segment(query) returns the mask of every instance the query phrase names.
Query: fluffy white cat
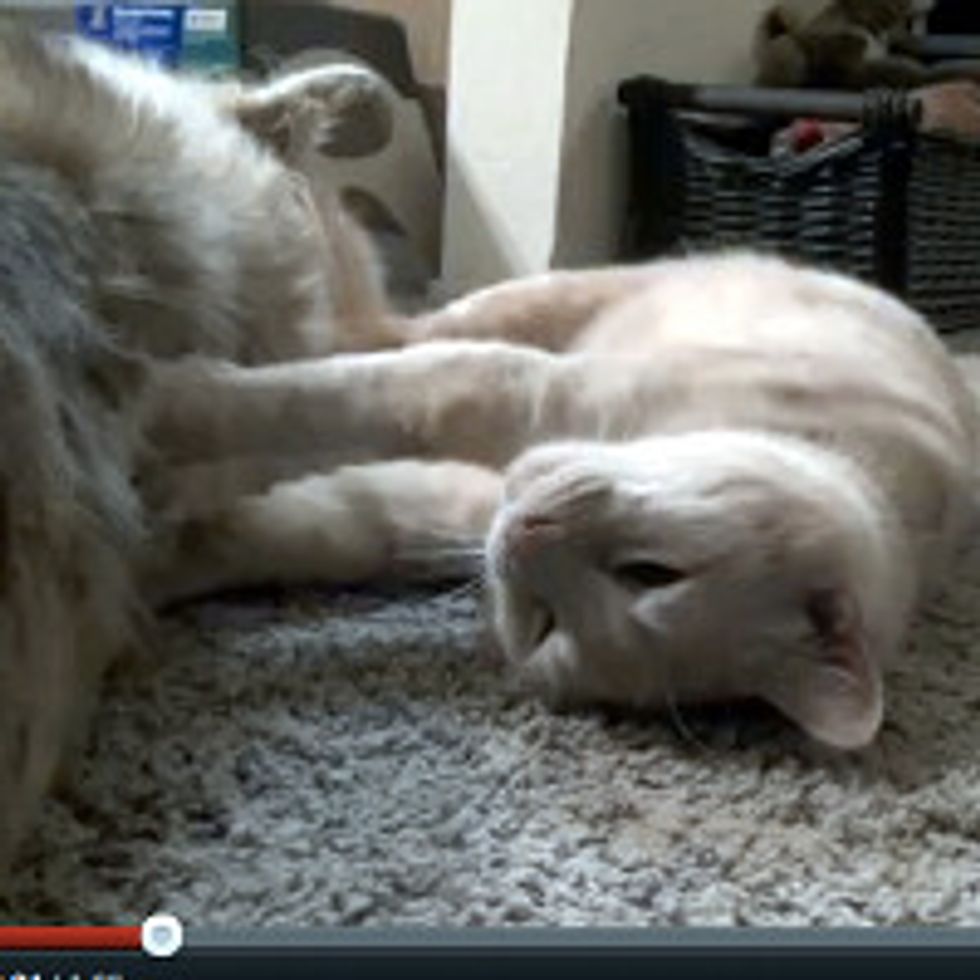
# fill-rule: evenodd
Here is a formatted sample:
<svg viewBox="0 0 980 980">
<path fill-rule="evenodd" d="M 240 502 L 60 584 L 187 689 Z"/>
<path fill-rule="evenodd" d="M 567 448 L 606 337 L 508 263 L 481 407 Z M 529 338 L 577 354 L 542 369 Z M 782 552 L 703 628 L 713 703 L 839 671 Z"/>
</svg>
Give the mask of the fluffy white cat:
<svg viewBox="0 0 980 980">
<path fill-rule="evenodd" d="M 305 579 L 351 581 L 395 574 L 442 574 L 482 547 L 494 628 L 505 651 L 553 700 L 655 704 L 737 698 L 764 698 L 825 743 L 850 749 L 870 742 L 883 719 L 882 669 L 901 646 L 916 601 L 940 579 L 973 517 L 978 428 L 976 404 L 956 366 L 925 322 L 899 301 L 849 278 L 750 254 L 727 254 L 595 272 L 563 273 L 492 289 L 419 321 L 389 324 L 391 350 L 251 370 L 199 360 L 163 369 L 146 389 L 145 427 L 167 467 L 265 462 L 280 477 L 322 453 L 334 472 L 206 508 L 179 523 L 168 552 L 156 551 L 148 576 L 160 596 L 182 596 L 234 584 Z"/>
<path fill-rule="evenodd" d="M 247 364 L 322 353 L 345 346 L 344 322 L 377 320 L 376 276 L 361 239 L 326 196 L 317 196 L 288 164 L 310 151 L 338 115 L 383 100 L 383 89 L 363 70 L 340 65 L 282 80 L 268 87 L 212 86 L 156 71 L 90 44 L 0 28 L 0 792 L 0 868 L 29 827 L 38 802 L 67 756 L 105 667 L 127 647 L 148 617 L 132 569 L 153 521 L 132 479 L 140 438 L 132 412 L 145 369 L 152 360 L 196 352 Z"/>
</svg>

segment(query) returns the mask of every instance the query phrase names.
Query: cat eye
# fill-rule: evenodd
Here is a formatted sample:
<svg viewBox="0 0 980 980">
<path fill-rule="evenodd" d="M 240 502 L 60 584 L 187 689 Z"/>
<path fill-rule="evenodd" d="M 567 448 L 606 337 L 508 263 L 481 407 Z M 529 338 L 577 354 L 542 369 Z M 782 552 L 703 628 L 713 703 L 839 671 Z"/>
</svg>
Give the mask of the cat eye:
<svg viewBox="0 0 980 980">
<path fill-rule="evenodd" d="M 683 580 L 687 577 L 684 572 L 655 561 L 631 561 L 614 566 L 612 570 L 613 577 L 621 584 L 631 589 L 638 590 L 646 590 L 666 588 Z"/>
</svg>

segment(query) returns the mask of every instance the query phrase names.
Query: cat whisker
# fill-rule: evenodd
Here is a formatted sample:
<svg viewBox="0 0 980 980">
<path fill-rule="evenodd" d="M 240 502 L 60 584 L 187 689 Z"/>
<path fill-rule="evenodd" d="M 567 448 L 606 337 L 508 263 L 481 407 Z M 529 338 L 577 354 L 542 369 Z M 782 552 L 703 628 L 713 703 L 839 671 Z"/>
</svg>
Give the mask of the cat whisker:
<svg viewBox="0 0 980 980">
<path fill-rule="evenodd" d="M 482 593 L 484 586 L 484 581 L 482 577 L 467 581 L 457 586 L 445 591 L 439 593 L 440 598 L 449 600 L 474 597 L 478 597 Z"/>
<path fill-rule="evenodd" d="M 670 674 L 669 664 L 664 674 L 664 695 L 668 718 L 675 732 L 680 738 L 682 742 L 702 751 L 706 750 L 707 746 L 694 732 L 685 721 L 681 712 L 679 700 L 676 695 Z"/>
<path fill-rule="evenodd" d="M 688 744 L 700 750 L 705 750 L 707 746 L 684 721 L 677 698 L 672 694 L 668 694 L 666 698 L 668 717 L 676 733 L 684 743 Z"/>
<path fill-rule="evenodd" d="M 484 556 L 482 547 L 472 544 L 438 544 L 418 543 L 402 550 L 396 558 L 397 572 L 415 580 L 431 582 L 461 580 L 470 583 L 475 580 L 482 585 L 484 570 Z"/>
<path fill-rule="evenodd" d="M 468 541 L 456 543 L 452 542 L 433 544 L 415 544 L 405 553 L 413 557 L 436 559 L 440 557 L 467 558 L 483 561 L 484 549 L 482 543 Z"/>
</svg>

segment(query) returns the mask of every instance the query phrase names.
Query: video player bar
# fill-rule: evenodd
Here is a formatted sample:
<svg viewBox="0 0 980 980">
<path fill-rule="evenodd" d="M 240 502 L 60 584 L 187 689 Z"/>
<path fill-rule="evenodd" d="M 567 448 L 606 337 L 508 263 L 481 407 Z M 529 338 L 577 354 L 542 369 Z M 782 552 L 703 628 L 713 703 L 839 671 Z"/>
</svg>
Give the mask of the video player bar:
<svg viewBox="0 0 980 980">
<path fill-rule="evenodd" d="M 893 980 L 975 980 L 980 974 L 980 931 L 966 930 L 625 930 L 390 930 L 312 930 L 287 933 L 265 930 L 239 932 L 189 929 L 186 943 L 179 923 L 168 916 L 154 916 L 138 928 L 0 929 L 0 980 L 247 980 L 267 980 L 271 975 L 288 980 L 399 980 L 417 976 L 432 980 L 501 980 L 536 980 L 551 974 L 571 980 L 651 980 L 652 976 L 676 980 L 717 980 L 721 977 L 757 980 L 850 980 L 881 976 Z"/>
<path fill-rule="evenodd" d="M 180 922 L 172 916 L 160 914 L 149 917 L 142 925 L 85 927 L 61 926 L 0 926 L 0 951 L 42 952 L 141 952 L 159 958 L 168 958 L 176 954 L 183 944 L 183 929 Z"/>
<path fill-rule="evenodd" d="M 139 951 L 143 949 L 141 927 L 0 927 L 0 950 L 39 951 Z"/>
</svg>

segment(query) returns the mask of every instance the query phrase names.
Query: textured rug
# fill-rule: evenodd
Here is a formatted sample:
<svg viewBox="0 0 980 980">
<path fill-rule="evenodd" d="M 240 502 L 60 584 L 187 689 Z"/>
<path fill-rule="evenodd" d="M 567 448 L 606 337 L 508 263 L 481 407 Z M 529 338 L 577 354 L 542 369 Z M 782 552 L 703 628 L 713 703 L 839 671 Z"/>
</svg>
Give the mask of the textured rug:
<svg viewBox="0 0 980 980">
<path fill-rule="evenodd" d="M 980 553 L 967 560 L 950 593 L 924 615 L 908 654 L 889 679 L 888 721 L 878 742 L 863 754 L 839 755 L 818 749 L 772 716 L 731 709 L 658 720 L 592 714 L 554 716 L 512 691 L 481 634 L 477 604 L 465 594 L 298 594 L 208 602 L 166 622 L 161 666 L 123 671 L 112 680 L 89 751 L 79 763 L 74 788 L 50 802 L 0 915 L 5 921 L 125 922 L 165 909 L 196 926 L 397 925 L 980 924 Z"/>
</svg>

